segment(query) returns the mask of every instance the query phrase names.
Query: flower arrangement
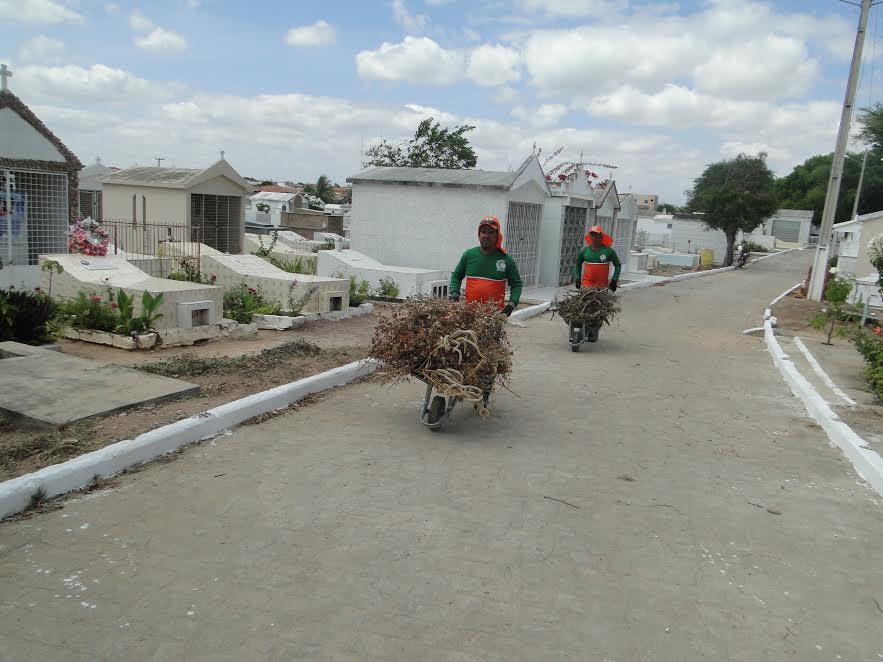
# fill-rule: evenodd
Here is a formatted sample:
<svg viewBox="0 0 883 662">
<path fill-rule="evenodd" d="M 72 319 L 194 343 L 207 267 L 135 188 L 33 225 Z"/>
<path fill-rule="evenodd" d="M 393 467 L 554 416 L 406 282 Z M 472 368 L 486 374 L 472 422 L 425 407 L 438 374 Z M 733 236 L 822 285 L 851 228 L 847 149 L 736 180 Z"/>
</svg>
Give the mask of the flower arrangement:
<svg viewBox="0 0 883 662">
<path fill-rule="evenodd" d="M 550 186 L 558 186 L 575 179 L 577 174 L 580 169 L 581 164 L 567 162 L 563 162 L 553 169 L 546 175 L 546 179 Z M 583 171 L 590 186 L 592 186 L 592 180 L 599 180 L 599 174 L 587 169 Z"/>
<path fill-rule="evenodd" d="M 81 217 L 69 227 L 68 240 L 68 247 L 70 252 L 76 254 L 84 254 L 90 256 L 103 256 L 107 254 L 109 242 L 109 234 L 98 222 L 91 218 L 84 219 Z"/>
<path fill-rule="evenodd" d="M 880 276 L 879 285 L 883 293 L 883 234 L 880 234 L 871 239 L 868 244 L 869 258 L 872 265 L 877 269 Z"/>
</svg>

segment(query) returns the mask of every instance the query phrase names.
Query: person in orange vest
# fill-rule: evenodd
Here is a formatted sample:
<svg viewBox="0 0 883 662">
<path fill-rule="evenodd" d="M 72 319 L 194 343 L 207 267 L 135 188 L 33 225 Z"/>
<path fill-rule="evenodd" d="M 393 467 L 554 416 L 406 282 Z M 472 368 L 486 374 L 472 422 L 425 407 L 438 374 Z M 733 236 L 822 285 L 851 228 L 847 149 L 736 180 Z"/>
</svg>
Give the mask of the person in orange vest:
<svg viewBox="0 0 883 662">
<path fill-rule="evenodd" d="M 505 315 L 509 316 L 518 304 L 523 286 L 522 280 L 515 262 L 502 247 L 503 238 L 499 219 L 489 215 L 481 220 L 478 230 L 479 246 L 466 250 L 452 273 L 449 288 L 450 298 L 455 301 L 460 299 L 461 286 L 465 278 L 465 301 L 495 302 Z M 505 300 L 507 284 L 510 288 L 509 303 Z"/>
<path fill-rule="evenodd" d="M 576 288 L 586 287 L 607 288 L 614 292 L 618 287 L 618 281 L 621 271 L 621 263 L 616 252 L 612 247 L 614 242 L 613 238 L 604 233 L 601 226 L 592 226 L 585 238 L 587 245 L 578 253 L 574 274 L 576 281 Z M 588 329 L 588 341 L 597 343 L 601 322 Z M 614 264 L 614 270 L 612 278 L 610 276 L 610 264 Z"/>
</svg>

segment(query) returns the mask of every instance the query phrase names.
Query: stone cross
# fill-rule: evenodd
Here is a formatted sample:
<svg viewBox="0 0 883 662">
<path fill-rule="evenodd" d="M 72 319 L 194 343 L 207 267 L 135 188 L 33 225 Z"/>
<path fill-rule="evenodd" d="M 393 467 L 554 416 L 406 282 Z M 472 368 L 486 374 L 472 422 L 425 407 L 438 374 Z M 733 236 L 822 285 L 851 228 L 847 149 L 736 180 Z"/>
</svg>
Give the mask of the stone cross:
<svg viewBox="0 0 883 662">
<path fill-rule="evenodd" d="M 8 90 L 8 78 L 11 78 L 13 75 L 12 71 L 8 68 L 6 64 L 0 64 L 0 91 Z"/>
<path fill-rule="evenodd" d="M 220 150 L 220 156 L 222 160 L 223 160 L 225 156 L 225 152 L 224 150 Z"/>
</svg>

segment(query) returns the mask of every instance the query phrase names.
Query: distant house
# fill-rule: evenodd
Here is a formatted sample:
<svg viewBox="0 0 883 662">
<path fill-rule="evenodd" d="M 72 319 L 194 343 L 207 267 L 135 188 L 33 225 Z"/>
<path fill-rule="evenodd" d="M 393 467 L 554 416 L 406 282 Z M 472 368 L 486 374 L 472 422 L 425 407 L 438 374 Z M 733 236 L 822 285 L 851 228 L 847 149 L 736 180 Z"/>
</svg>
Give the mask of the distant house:
<svg viewBox="0 0 883 662">
<path fill-rule="evenodd" d="M 79 192 L 78 196 L 80 214 L 85 218 L 92 218 L 98 221 L 103 221 L 103 185 L 100 180 L 102 177 L 112 174 L 119 170 L 103 165 L 100 158 L 96 158 L 95 163 L 86 167 L 81 171 L 79 179 Z"/>
<path fill-rule="evenodd" d="M 794 244 L 801 246 L 807 245 L 809 241 L 813 214 L 812 210 L 779 209 L 763 226 L 763 234 L 775 237 L 779 243 Z"/>
<path fill-rule="evenodd" d="M 464 249 L 477 245 L 477 228 L 480 220 L 487 215 L 497 216 L 503 225 L 504 245 L 516 262 L 526 284 L 536 284 L 538 279 L 540 229 L 544 203 L 551 193 L 541 166 L 536 157 L 531 155 L 516 171 L 497 171 L 396 167 L 373 167 L 347 179 L 352 184 L 353 194 L 350 236 L 353 248 L 385 264 L 445 271 L 452 271 Z"/>
<path fill-rule="evenodd" d="M 40 281 L 38 255 L 67 252 L 67 233 L 71 222 L 78 216 L 78 174 L 84 165 L 62 142 L 16 95 L 6 89 L 4 74 L 0 100 L 0 259 L 5 267 L 0 272 L 0 286 L 37 287 Z"/>
<path fill-rule="evenodd" d="M 879 235 L 883 234 L 883 210 L 858 216 L 853 220 L 833 225 L 833 230 L 838 240 L 838 268 L 843 275 L 861 278 L 878 272 L 871 263 L 868 246 L 869 241 Z"/>
<path fill-rule="evenodd" d="M 151 225 L 171 225 L 188 227 L 191 241 L 198 241 L 225 253 L 241 253 L 244 239 L 245 201 L 251 187 L 226 160 L 222 159 L 205 169 L 166 168 L 162 167 L 132 167 L 100 178 L 103 188 L 103 209 L 105 221 L 125 222 L 136 228 Z"/>
<path fill-rule="evenodd" d="M 658 196 L 655 194 L 631 193 L 635 201 L 637 209 L 639 213 L 655 213 L 659 204 Z"/>
<path fill-rule="evenodd" d="M 281 223 L 281 215 L 286 212 L 307 208 L 307 204 L 302 193 L 260 191 L 247 199 L 245 215 L 246 223 L 279 227 Z"/>
</svg>

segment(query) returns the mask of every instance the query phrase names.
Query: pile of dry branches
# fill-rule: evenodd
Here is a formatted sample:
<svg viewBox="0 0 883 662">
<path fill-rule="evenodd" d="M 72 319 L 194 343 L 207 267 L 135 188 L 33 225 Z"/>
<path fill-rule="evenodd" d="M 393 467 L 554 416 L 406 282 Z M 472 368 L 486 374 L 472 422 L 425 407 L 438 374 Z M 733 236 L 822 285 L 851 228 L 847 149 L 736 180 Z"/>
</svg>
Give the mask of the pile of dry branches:
<svg viewBox="0 0 883 662">
<path fill-rule="evenodd" d="M 584 287 L 574 292 L 568 292 L 564 298 L 554 301 L 551 309 L 554 315 L 559 315 L 565 322 L 591 326 L 600 322 L 609 324 L 611 319 L 622 310 L 616 296 L 606 288 Z"/>
<path fill-rule="evenodd" d="M 477 402 L 481 400 L 483 393 L 491 390 L 495 382 L 504 384 L 511 369 L 511 351 L 505 329 L 506 320 L 494 305 L 471 303 L 457 303 L 437 298 L 420 297 L 409 300 L 381 319 L 376 328 L 372 345 L 372 356 L 383 361 L 385 365 L 384 373 L 388 378 L 403 379 L 414 376 L 432 383 L 440 393 Z"/>
</svg>

